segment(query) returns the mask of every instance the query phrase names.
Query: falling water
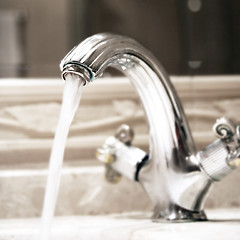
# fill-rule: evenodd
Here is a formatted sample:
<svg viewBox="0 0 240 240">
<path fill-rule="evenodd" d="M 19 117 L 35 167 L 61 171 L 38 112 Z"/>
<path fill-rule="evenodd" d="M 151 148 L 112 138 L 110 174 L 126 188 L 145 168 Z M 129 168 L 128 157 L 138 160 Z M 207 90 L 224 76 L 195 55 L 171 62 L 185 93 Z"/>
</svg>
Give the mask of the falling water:
<svg viewBox="0 0 240 240">
<path fill-rule="evenodd" d="M 67 74 L 65 84 L 63 95 L 61 111 L 59 120 L 55 135 L 54 141 L 51 153 L 49 166 L 49 170 L 46 189 L 42 214 L 40 234 L 40 240 L 49 240 L 51 233 L 51 225 L 54 214 L 58 193 L 60 182 L 60 178 L 61 170 L 63 159 L 65 146 L 70 126 L 80 102 L 82 92 L 83 82 L 77 75 Z"/>
</svg>

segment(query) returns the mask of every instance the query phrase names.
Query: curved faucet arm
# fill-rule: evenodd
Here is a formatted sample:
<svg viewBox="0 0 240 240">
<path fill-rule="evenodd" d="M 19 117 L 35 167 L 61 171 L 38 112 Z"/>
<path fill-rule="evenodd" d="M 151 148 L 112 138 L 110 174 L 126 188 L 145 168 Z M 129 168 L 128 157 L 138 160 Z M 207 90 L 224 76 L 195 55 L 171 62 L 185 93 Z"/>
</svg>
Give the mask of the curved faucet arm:
<svg viewBox="0 0 240 240">
<path fill-rule="evenodd" d="M 105 68 L 114 63 L 114 60 L 122 58 L 123 55 L 128 54 L 134 56 L 136 56 L 144 62 L 148 62 L 150 66 L 155 70 L 156 67 L 154 62 L 154 58 L 149 51 L 144 48 L 138 43 L 134 40 L 130 38 L 124 36 L 106 33 L 103 34 L 97 34 L 93 36 L 88 38 L 81 43 L 77 46 L 72 49 L 61 62 L 60 65 L 62 71 L 65 65 L 72 62 L 84 64 L 84 65 L 90 67 L 96 78 L 97 77 L 102 74 Z"/>
<path fill-rule="evenodd" d="M 110 66 L 120 70 L 132 80 L 132 84 L 135 86 L 144 106 L 145 111 L 148 117 L 149 109 L 150 108 L 154 109 L 154 115 L 162 106 L 165 110 L 164 115 L 168 114 L 168 123 L 170 121 L 172 136 L 168 136 L 174 138 L 176 146 L 180 144 L 184 151 L 184 155 L 193 155 L 196 151 L 195 146 L 181 105 L 177 95 L 164 69 L 155 57 L 146 49 L 134 40 L 128 37 L 112 34 L 105 33 L 95 35 L 87 39 L 71 50 L 61 62 L 60 67 L 63 73 L 69 67 L 76 64 L 86 69 L 91 73 L 89 78 L 84 80 L 89 82 L 98 77 L 101 76 L 105 69 Z M 153 130 L 160 127 L 162 124 L 164 116 L 162 115 L 157 119 L 156 126 Z M 148 121 L 152 119 L 157 117 L 151 116 Z M 149 122 L 149 128 L 153 125 Z M 163 101 L 163 106 L 159 103 Z M 163 133 L 159 137 L 163 138 Z"/>
</svg>

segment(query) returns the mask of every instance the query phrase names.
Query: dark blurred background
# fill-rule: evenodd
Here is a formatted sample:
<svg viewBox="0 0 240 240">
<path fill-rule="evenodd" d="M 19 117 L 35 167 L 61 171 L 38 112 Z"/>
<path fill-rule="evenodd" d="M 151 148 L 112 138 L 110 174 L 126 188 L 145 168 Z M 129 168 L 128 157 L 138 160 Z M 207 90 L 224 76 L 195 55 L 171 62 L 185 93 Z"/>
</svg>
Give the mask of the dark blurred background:
<svg viewBox="0 0 240 240">
<path fill-rule="evenodd" d="M 60 77 L 59 62 L 73 46 L 92 34 L 102 32 L 111 32 L 126 35 L 135 39 L 151 51 L 158 58 L 169 74 L 174 75 L 240 74 L 240 0 L 234 0 L 43 0 L 39 1 L 27 0 L 0 0 L 0 77 Z"/>
</svg>

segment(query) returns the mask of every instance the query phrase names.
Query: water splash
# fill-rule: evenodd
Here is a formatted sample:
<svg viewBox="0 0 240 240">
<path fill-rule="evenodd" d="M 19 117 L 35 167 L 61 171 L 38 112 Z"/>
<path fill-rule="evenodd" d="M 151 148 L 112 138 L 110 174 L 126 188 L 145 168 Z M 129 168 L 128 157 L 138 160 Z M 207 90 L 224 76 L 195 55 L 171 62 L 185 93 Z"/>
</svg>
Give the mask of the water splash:
<svg viewBox="0 0 240 240">
<path fill-rule="evenodd" d="M 46 189 L 45 193 L 44 204 L 42 213 L 40 233 L 40 240 L 46 240 L 50 239 L 51 231 L 51 225 L 55 210 L 56 203 L 59 189 L 60 182 L 61 170 L 66 142 L 70 126 L 79 105 L 82 93 L 83 82 L 77 75 L 71 74 L 67 74 L 65 84 L 63 95 L 62 104 L 59 120 L 55 134 L 54 141 L 52 148 L 50 159 L 48 176 Z"/>
</svg>

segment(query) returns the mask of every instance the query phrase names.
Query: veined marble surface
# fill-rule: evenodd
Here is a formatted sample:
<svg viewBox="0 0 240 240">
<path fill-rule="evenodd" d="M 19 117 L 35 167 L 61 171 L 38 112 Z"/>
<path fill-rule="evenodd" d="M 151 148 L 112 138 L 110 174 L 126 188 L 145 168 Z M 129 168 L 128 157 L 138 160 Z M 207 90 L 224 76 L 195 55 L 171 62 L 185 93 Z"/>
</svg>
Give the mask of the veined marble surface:
<svg viewBox="0 0 240 240">
<path fill-rule="evenodd" d="M 148 149 L 148 130 L 141 105 L 135 91 L 126 78 L 106 78 L 88 85 L 84 90 L 82 101 L 72 125 L 67 143 L 59 198 L 56 211 L 57 215 L 77 215 L 101 214 L 126 211 L 150 211 L 152 206 L 142 189 L 137 183 L 123 179 L 119 184 L 111 185 L 104 180 L 103 168 L 97 166 L 95 155 L 96 148 L 100 146 L 108 136 L 114 134 L 116 128 L 123 122 L 133 126 L 136 134 L 134 144 L 141 148 Z M 61 79 L 1 79 L 0 86 L 0 218 L 18 218 L 35 217 L 40 216 L 47 173 L 47 166 L 54 133 L 58 120 L 64 83 Z M 196 77 L 190 76 L 188 77 L 170 77 L 182 102 L 192 130 L 193 136 L 199 149 L 211 143 L 216 139 L 211 131 L 216 118 L 224 116 L 231 118 L 240 124 L 240 76 L 206 76 Z M 240 180 L 240 168 L 219 183 L 216 183 L 206 202 L 206 208 L 225 208 L 240 207 L 240 189 L 237 184 Z"/>
<path fill-rule="evenodd" d="M 10 166 L 20 165 L 22 163 L 47 163 L 60 111 L 62 94 L 64 83 L 61 79 L 0 79 L 0 164 Z M 122 123 L 126 123 L 134 127 L 136 137 L 134 144 L 147 150 L 148 148 L 148 129 L 141 104 L 137 95 L 134 89 L 126 78 L 122 77 L 116 78 L 105 78 L 98 80 L 84 88 L 82 100 L 79 108 L 71 126 L 66 149 L 65 160 L 91 160 L 95 159 L 95 149 L 100 146 L 107 136 L 114 134 L 116 128 Z M 198 77 L 194 76 L 188 77 L 170 77 L 183 104 L 192 132 L 195 141 L 199 149 L 207 145 L 216 139 L 211 130 L 217 118 L 224 116 L 229 117 L 235 121 L 240 122 L 239 114 L 240 110 L 240 76 L 206 76 Z"/>
<path fill-rule="evenodd" d="M 119 183 L 115 184 L 108 183 L 104 177 L 104 166 L 79 166 L 77 167 L 65 167 L 62 169 L 60 189 L 55 212 L 55 216 L 80 215 L 97 215 L 135 211 L 151 211 L 153 207 L 151 202 L 139 183 L 131 181 L 123 177 Z M 47 176 L 47 169 L 24 170 L 4 170 L 0 171 L 0 219 L 13 218 L 28 218 L 39 217 L 41 213 L 44 193 Z M 215 183 L 207 199 L 206 204 L 206 208 L 233 208 L 240 207 L 240 189 L 236 183 L 240 183 L 240 168 L 220 182 Z"/>
<path fill-rule="evenodd" d="M 157 240 L 161 239 L 176 240 L 201 240 L 205 239 L 218 240 L 224 240 L 228 239 L 235 240 L 239 240 L 240 232 L 240 209 L 219 209 L 217 210 L 206 210 L 210 221 L 202 222 L 180 223 L 171 223 L 161 222 L 155 223 L 150 220 L 150 213 L 136 212 L 118 214 L 95 216 L 79 216 L 57 217 L 54 219 L 52 229 L 52 240 L 122 240 Z M 10 220 L 0 220 L 0 239 L 25 240 L 36 240 L 39 232 L 40 219 L 12 219 Z"/>
</svg>

